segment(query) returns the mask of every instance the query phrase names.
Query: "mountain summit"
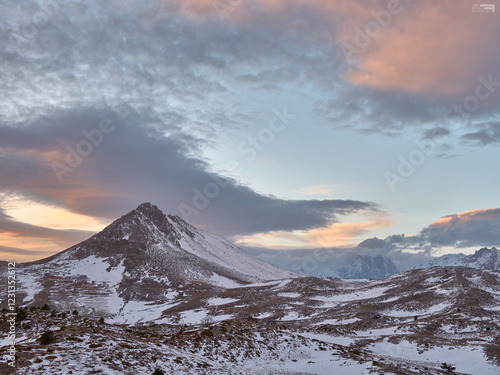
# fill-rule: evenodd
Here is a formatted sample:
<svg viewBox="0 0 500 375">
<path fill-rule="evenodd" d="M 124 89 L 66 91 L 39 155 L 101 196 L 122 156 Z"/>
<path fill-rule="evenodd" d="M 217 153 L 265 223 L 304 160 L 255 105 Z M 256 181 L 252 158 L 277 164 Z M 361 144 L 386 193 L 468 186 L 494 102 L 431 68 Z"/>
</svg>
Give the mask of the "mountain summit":
<svg viewBox="0 0 500 375">
<path fill-rule="evenodd" d="M 235 287 L 250 283 L 299 277 L 299 275 L 279 268 L 249 255 L 225 239 L 196 228 L 177 216 L 166 215 L 155 205 L 146 202 L 120 218 L 90 238 L 56 255 L 34 262 L 21 264 L 24 295 L 23 304 L 51 303 L 62 309 L 66 306 L 82 305 L 102 314 L 120 313 L 126 305 L 150 302 L 160 303 L 169 299 L 170 294 L 188 288 L 200 290 L 216 287 Z"/>
<path fill-rule="evenodd" d="M 92 256 L 104 259 L 113 267 L 123 266 L 126 272 L 131 273 L 149 272 L 158 277 L 168 276 L 172 280 L 193 280 L 218 283 L 225 278 L 238 282 L 253 282 L 287 278 L 297 276 L 292 273 L 278 268 L 256 258 L 250 256 L 227 240 L 196 228 L 177 216 L 171 215 L 166 216 L 158 207 L 149 203 L 143 203 L 134 210 L 116 220 L 102 231 L 89 239 L 55 256 L 57 258 L 85 259 Z"/>
</svg>

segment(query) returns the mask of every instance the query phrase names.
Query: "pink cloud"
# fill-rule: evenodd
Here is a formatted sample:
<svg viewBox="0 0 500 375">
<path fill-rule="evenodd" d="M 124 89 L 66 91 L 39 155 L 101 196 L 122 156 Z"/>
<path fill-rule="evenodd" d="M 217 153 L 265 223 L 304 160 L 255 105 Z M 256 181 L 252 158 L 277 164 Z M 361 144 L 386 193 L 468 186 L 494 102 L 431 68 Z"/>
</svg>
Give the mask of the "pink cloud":
<svg viewBox="0 0 500 375">
<path fill-rule="evenodd" d="M 491 47 L 497 45 L 500 26 L 497 15 L 492 13 L 473 13 L 470 1 L 463 0 L 444 0 L 437 2 L 430 0 L 409 1 L 389 0 L 376 0 L 360 2 L 339 0 L 200 0 L 179 0 L 177 4 L 182 14 L 190 18 L 216 17 L 218 13 L 217 4 L 225 8 L 225 21 L 257 27 L 274 19 L 273 27 L 281 28 L 283 32 L 294 31 L 294 27 L 303 27 L 299 21 L 291 19 L 287 22 L 280 22 L 275 18 L 262 16 L 283 13 L 299 7 L 308 7 L 331 20 L 324 31 L 334 43 L 333 48 L 353 47 L 356 51 L 351 57 L 355 60 L 342 77 L 351 84 L 370 86 L 382 89 L 391 89 L 417 93 L 431 93 L 448 96 L 462 96 L 472 93 L 477 83 L 478 76 L 500 72 L 494 61 L 499 58 L 499 50 Z M 311 37 L 312 43 L 318 36 L 316 31 Z M 297 12 L 291 14 L 297 18 Z"/>
<path fill-rule="evenodd" d="M 396 89 L 413 92 L 434 92 L 449 95 L 464 95 L 470 93 L 477 83 L 477 78 L 480 74 L 491 73 L 488 63 L 498 52 L 490 47 L 496 43 L 492 39 L 500 33 L 500 24 L 493 14 L 482 14 L 472 13 L 471 4 L 467 1 L 453 1 L 449 0 L 438 3 L 427 1 L 414 2 L 398 14 L 392 16 L 391 22 L 376 35 L 368 46 L 360 51 L 360 61 L 358 66 L 349 70 L 346 74 L 346 79 L 353 83 L 383 88 Z"/>
<path fill-rule="evenodd" d="M 326 228 L 320 228 L 311 230 L 305 233 L 306 237 L 314 246 L 325 247 L 344 246 L 350 244 L 351 241 L 357 237 L 367 233 L 376 228 L 391 226 L 392 222 L 388 220 L 373 220 L 375 221 L 336 223 Z"/>
<path fill-rule="evenodd" d="M 248 246 L 260 246 L 262 247 L 287 249 L 306 247 L 328 247 L 347 246 L 352 245 L 353 239 L 359 241 L 358 237 L 367 233 L 376 228 L 392 226 L 393 222 L 387 218 L 385 214 L 380 214 L 379 217 L 375 217 L 374 220 L 359 222 L 355 222 L 335 223 L 327 227 L 308 230 L 306 231 L 275 231 L 248 236 L 240 236 L 237 241 L 238 244 Z"/>
<path fill-rule="evenodd" d="M 452 215 L 445 216 L 439 220 L 431 224 L 430 227 L 436 227 L 456 225 L 462 225 L 472 220 L 485 220 L 499 218 L 500 216 L 500 208 L 495 208 L 493 209 L 479 209 L 467 211 L 460 213 Z"/>
</svg>

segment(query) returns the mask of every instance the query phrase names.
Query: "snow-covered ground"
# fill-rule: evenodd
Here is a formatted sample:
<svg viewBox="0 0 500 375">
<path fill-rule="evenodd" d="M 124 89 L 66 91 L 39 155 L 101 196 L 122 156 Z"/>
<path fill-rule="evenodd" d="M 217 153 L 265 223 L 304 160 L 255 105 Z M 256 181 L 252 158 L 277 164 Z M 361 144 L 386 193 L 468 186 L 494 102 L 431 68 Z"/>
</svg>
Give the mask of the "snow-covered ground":
<svg viewBox="0 0 500 375">
<path fill-rule="evenodd" d="M 456 371 L 462 373 L 478 375 L 499 375 L 500 368 L 492 365 L 488 362 L 480 346 L 471 345 L 466 347 L 441 346 L 434 346 L 429 348 L 422 352 L 422 348 L 415 344 L 404 340 L 396 344 L 391 343 L 387 340 L 370 345 L 370 350 L 381 355 L 389 356 L 401 359 L 420 362 L 432 367 L 438 367 L 442 363 L 452 364 L 456 367 Z"/>
</svg>

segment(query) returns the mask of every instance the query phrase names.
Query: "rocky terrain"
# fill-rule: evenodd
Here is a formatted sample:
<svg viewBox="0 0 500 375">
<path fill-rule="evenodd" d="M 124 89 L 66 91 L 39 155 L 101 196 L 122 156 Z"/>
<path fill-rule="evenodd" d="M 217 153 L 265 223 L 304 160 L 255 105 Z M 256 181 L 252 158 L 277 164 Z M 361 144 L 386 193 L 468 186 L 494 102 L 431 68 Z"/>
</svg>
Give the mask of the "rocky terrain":
<svg viewBox="0 0 500 375">
<path fill-rule="evenodd" d="M 190 226 L 176 217 L 163 215 L 156 207 L 146 204 L 117 220 L 103 231 L 84 242 L 45 260 L 19 265 L 17 299 L 19 306 L 16 325 L 17 372 L 21 374 L 152 374 L 157 369 L 165 374 L 500 374 L 500 271 L 461 267 L 435 267 L 402 272 L 380 280 L 301 277 L 251 257 L 226 241 Z M 7 310 L 3 310 L 0 320 L 1 331 L 8 332 Z M 8 339 L 0 341 L 2 356 L 7 355 Z M 0 373 L 14 373 L 6 363 L 1 364 Z M 0 307 L 7 308 L 6 300 L 2 300 Z M 6 286 L 6 274 L 2 281 Z"/>
</svg>

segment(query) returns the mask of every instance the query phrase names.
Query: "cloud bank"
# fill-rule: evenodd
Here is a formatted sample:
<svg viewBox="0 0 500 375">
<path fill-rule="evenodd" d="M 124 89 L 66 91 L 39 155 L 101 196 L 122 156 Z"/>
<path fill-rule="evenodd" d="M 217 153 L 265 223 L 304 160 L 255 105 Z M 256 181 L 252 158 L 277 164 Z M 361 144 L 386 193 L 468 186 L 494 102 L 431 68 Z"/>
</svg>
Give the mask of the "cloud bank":
<svg viewBox="0 0 500 375">
<path fill-rule="evenodd" d="M 2 63 L 0 101 L 0 190 L 30 200 L 64 207 L 76 213 L 111 220 L 146 200 L 154 202 L 165 211 L 189 216 L 188 220 L 216 233 L 229 236 L 300 231 L 294 238 L 321 246 L 338 246 L 333 240 L 343 236 L 343 241 L 391 223 L 381 218 L 355 223 L 341 223 L 343 216 L 354 213 L 373 215 L 382 210 L 377 204 L 353 199 L 291 200 L 256 192 L 238 181 L 215 173 L 205 151 L 216 149 L 227 136 L 262 123 L 262 114 L 251 105 L 282 94 L 292 86 L 311 107 L 311 120 L 338 129 L 351 128 L 366 135 L 377 134 L 438 140 L 449 150 L 456 143 L 489 148 L 499 142 L 500 51 L 496 46 L 500 25 L 492 14 L 472 14 L 469 2 L 446 0 L 437 5 L 431 1 L 371 1 L 363 4 L 345 0 L 257 0 L 222 2 L 209 0 L 107 1 L 5 1 L 0 4 L 0 59 Z M 493 228 L 472 224 L 485 222 L 475 216 L 470 222 L 431 226 L 409 242 L 463 245 L 496 240 Z M 29 230 L 4 214 L 0 230 L 18 237 Z M 28 227 L 32 233 L 65 243 L 73 234 Z M 356 48 L 351 56 L 346 56 L 346 45 Z"/>
<path fill-rule="evenodd" d="M 178 204 L 182 202 L 198 208 L 197 213 L 189 217 L 192 222 L 216 233 L 227 235 L 248 234 L 271 230 L 301 230 L 325 226 L 338 221 L 341 216 L 357 212 L 375 212 L 379 210 L 376 204 L 351 200 L 287 200 L 260 194 L 234 180 L 211 173 L 207 164 L 194 156 L 200 141 L 180 133 L 167 136 L 155 127 L 154 118 L 150 121 L 131 112 L 124 118 L 109 110 L 86 109 L 64 111 L 56 116 L 46 116 L 16 127 L 0 126 L 0 145 L 6 152 L 0 158 L 0 173 L 4 177 L 0 183 L 0 189 L 7 191 L 18 191 L 34 200 L 65 207 L 74 212 L 92 217 L 115 218 L 146 200 L 153 201 L 167 212 L 182 215 Z M 205 185 L 215 186 L 215 181 L 220 182 L 218 196 L 211 196 L 205 208 L 197 205 L 197 191 L 203 193 Z M 172 114 L 170 118 L 164 117 L 163 128 L 170 126 L 171 133 L 177 132 L 178 116 Z M 95 132 L 104 121 L 111 133 Z"/>
</svg>

